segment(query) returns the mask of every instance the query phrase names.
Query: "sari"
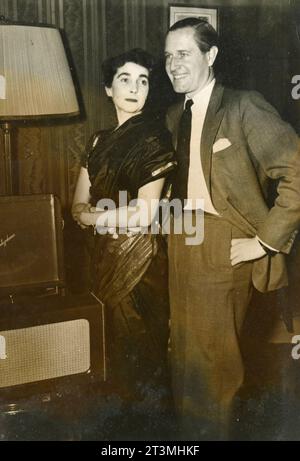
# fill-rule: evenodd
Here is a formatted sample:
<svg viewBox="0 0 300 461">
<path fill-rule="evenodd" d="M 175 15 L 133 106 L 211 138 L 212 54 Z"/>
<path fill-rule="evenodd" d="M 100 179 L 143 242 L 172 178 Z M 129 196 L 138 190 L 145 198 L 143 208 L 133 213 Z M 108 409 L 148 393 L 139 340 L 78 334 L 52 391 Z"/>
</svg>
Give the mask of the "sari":
<svg viewBox="0 0 300 461">
<path fill-rule="evenodd" d="M 165 375 L 167 355 L 169 311 L 167 258 L 166 243 L 164 236 L 133 232 L 134 233 L 112 235 L 108 233 L 104 235 L 97 234 L 93 237 L 92 254 L 92 292 L 105 305 L 108 345 L 108 367 L 111 380 L 124 392 L 129 395 L 141 395 L 150 383 L 158 382 Z M 88 144 L 82 166 L 87 167 L 91 184 L 90 193 L 92 206 L 96 206 L 100 199 L 111 199 L 119 207 L 119 191 L 127 191 L 128 202 L 138 197 L 139 188 L 157 179 L 168 176 L 176 164 L 169 133 L 165 130 L 163 121 L 155 118 L 150 119 L 141 114 L 131 118 L 114 131 L 99 131 L 92 136 Z"/>
</svg>

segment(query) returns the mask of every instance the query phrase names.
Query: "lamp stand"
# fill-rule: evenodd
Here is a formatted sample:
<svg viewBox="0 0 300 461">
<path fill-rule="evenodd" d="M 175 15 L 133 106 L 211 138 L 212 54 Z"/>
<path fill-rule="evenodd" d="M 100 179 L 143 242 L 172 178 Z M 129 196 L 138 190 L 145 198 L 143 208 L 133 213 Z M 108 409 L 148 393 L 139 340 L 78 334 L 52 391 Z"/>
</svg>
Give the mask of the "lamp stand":
<svg viewBox="0 0 300 461">
<path fill-rule="evenodd" d="M 11 124 L 6 122 L 1 125 L 2 132 L 3 130 L 4 140 L 4 159 L 5 181 L 5 194 L 8 195 L 12 195 L 13 193 L 12 169 L 12 163 L 11 140 Z"/>
</svg>

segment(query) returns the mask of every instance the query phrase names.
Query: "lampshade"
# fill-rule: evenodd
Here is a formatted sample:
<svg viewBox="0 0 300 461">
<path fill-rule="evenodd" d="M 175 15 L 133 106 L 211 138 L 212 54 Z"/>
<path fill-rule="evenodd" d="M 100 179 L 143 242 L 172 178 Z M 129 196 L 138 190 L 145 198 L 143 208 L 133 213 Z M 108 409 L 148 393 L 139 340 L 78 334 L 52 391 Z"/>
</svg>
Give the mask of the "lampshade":
<svg viewBox="0 0 300 461">
<path fill-rule="evenodd" d="M 75 115 L 79 113 L 79 109 L 71 74 L 59 30 L 53 27 L 4 24 L 0 26 L 0 120 L 9 120 L 68 115 Z"/>
</svg>

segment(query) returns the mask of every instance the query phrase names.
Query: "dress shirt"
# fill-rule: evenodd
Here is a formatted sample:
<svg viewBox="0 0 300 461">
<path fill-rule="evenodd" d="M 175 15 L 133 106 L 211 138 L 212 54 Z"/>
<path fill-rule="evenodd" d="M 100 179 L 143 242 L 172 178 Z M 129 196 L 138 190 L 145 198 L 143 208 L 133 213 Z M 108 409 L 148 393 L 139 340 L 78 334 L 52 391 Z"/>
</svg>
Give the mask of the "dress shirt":
<svg viewBox="0 0 300 461">
<path fill-rule="evenodd" d="M 214 78 L 208 85 L 192 97 L 193 103 L 191 108 L 192 116 L 192 120 L 190 144 L 190 160 L 188 178 L 188 191 L 187 195 L 188 201 L 184 209 L 194 209 L 199 208 L 199 204 L 196 203 L 196 199 L 204 199 L 204 211 L 213 214 L 218 215 L 218 214 L 213 205 L 205 180 L 201 160 L 201 154 L 200 149 L 203 126 L 209 102 L 215 82 Z M 185 102 L 189 99 L 187 96 Z"/>
</svg>

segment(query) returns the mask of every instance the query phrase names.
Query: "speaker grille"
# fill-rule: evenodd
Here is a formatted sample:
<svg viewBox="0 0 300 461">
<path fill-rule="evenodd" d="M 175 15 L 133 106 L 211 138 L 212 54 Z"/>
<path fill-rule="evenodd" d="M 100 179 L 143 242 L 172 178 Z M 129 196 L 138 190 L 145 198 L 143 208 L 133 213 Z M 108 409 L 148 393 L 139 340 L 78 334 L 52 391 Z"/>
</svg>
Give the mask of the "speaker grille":
<svg viewBox="0 0 300 461">
<path fill-rule="evenodd" d="M 89 322 L 85 319 L 77 319 L 73 320 L 19 329 L 3 331 L 0 332 L 1 343 L 0 366 L 0 388 L 71 375 L 81 373 L 86 373 L 90 368 L 90 333 Z"/>
</svg>

